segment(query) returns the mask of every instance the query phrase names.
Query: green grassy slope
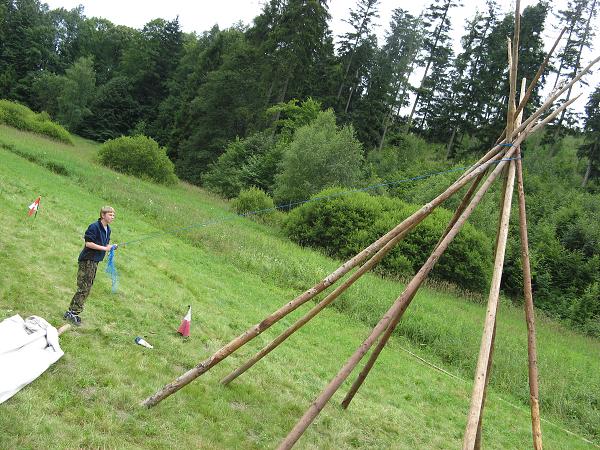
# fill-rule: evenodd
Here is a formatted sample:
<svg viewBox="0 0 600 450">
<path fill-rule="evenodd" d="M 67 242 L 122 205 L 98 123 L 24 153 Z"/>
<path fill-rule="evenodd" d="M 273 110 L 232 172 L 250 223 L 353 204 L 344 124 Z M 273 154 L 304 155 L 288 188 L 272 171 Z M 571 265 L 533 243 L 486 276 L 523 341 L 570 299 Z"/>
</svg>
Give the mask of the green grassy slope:
<svg viewBox="0 0 600 450">
<path fill-rule="evenodd" d="M 65 334 L 61 340 L 66 355 L 46 373 L 0 407 L 0 434 L 3 448 L 168 448 L 274 448 L 367 334 L 376 319 L 402 291 L 401 284 L 369 276 L 352 287 L 336 307 L 328 309 L 230 386 L 222 387 L 218 381 L 303 313 L 298 310 L 202 377 L 149 411 L 138 403 L 330 272 L 340 263 L 296 246 L 269 229 L 239 218 L 208 226 L 142 240 L 138 239 L 178 227 L 230 217 L 226 203 L 188 184 L 167 189 L 107 170 L 93 163 L 97 145 L 77 139 L 73 148 L 0 125 L 0 316 L 38 314 L 58 325 L 75 287 L 76 258 L 82 244 L 81 236 L 101 205 L 110 204 L 118 210 L 112 233 L 114 242 L 132 242 L 117 252 L 116 262 L 120 276 L 119 293 L 111 294 L 103 263 L 83 316 L 85 326 Z M 485 308 L 447 293 L 424 290 L 414 301 L 390 347 L 385 350 L 348 412 L 337 407 L 348 387 L 347 382 L 299 442 L 298 448 L 460 448 Z M 554 424 L 542 423 L 546 448 L 591 448 L 589 443 L 560 429 L 566 428 L 600 444 L 600 342 L 574 334 L 547 320 L 539 321 L 539 352 L 543 416 Z M 492 382 L 486 407 L 484 435 L 486 448 L 526 448 L 531 442 L 527 403 L 525 327 L 521 311 L 505 306 L 500 311 Z M 174 333 L 189 303 L 193 308 L 191 339 L 184 340 Z M 468 381 L 457 380 L 423 364 L 402 350 L 407 349 Z M 26 218 L 27 205 L 41 193 L 43 206 L 36 219 Z M 132 342 L 140 334 L 156 347 L 149 351 Z"/>
</svg>

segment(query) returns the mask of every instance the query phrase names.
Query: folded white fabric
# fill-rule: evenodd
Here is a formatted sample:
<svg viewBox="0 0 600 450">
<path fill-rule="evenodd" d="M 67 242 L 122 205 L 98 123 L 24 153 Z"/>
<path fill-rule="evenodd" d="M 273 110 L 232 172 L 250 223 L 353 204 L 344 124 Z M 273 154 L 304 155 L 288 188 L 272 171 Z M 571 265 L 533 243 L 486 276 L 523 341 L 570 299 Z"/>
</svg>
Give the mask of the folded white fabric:
<svg viewBox="0 0 600 450">
<path fill-rule="evenodd" d="M 64 353 L 60 347 L 57 330 L 41 317 L 31 316 L 24 321 L 18 314 L 0 322 L 0 403 L 2 403 L 39 376 L 51 365 L 62 357 Z"/>
</svg>

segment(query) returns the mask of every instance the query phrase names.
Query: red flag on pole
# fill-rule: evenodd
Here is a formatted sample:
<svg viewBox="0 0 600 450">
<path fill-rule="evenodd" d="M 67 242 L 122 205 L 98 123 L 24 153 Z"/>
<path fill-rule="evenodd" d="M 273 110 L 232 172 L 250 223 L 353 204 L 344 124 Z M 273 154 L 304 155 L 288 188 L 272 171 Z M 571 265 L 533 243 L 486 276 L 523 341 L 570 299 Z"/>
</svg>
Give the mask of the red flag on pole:
<svg viewBox="0 0 600 450">
<path fill-rule="evenodd" d="M 187 338 L 190 334 L 191 316 L 191 306 L 189 306 L 189 309 L 187 313 L 183 319 L 177 331 L 183 336 Z"/>
<path fill-rule="evenodd" d="M 29 211 L 28 216 L 30 216 L 34 214 L 35 213 L 37 214 L 38 209 L 41 198 L 41 196 L 37 196 L 39 197 L 29 206 Z"/>
</svg>

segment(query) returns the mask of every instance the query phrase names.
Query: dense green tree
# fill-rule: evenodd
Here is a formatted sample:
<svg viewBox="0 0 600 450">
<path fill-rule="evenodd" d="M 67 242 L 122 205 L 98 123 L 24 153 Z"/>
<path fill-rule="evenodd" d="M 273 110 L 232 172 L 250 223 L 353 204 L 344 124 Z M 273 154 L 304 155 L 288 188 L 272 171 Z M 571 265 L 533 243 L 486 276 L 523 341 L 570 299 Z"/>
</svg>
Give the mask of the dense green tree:
<svg viewBox="0 0 600 450">
<path fill-rule="evenodd" d="M 393 118 L 399 116 L 401 108 L 408 105 L 409 79 L 413 71 L 415 58 L 422 44 L 423 33 L 421 17 L 415 17 L 400 7 L 393 11 L 389 30 L 386 34 L 385 43 L 382 49 L 381 60 L 378 69 L 380 73 L 382 88 L 386 97 L 381 125 L 381 133 L 379 137 L 378 148 L 382 149 L 387 130 L 391 123 Z"/>
<path fill-rule="evenodd" d="M 483 56 L 486 51 L 486 40 L 491 30 L 497 22 L 497 6 L 495 2 L 488 0 L 486 13 L 476 12 L 473 18 L 467 22 L 464 35 L 461 39 L 463 51 L 455 58 L 451 73 L 452 82 L 449 91 L 446 96 L 439 101 L 440 107 L 437 120 L 433 125 L 433 133 L 437 139 L 447 142 L 446 154 L 448 158 L 453 158 L 464 134 L 473 134 L 477 126 L 476 121 L 478 107 L 477 100 L 481 92 L 481 74 L 484 69 L 483 64 Z"/>
<path fill-rule="evenodd" d="M 119 69 L 120 74 L 129 78 L 133 85 L 133 96 L 140 106 L 143 120 L 147 123 L 151 123 L 155 120 L 159 104 L 166 98 L 168 91 L 168 81 L 173 74 L 179 61 L 182 50 L 183 38 L 178 19 L 176 18 L 170 22 L 163 19 L 155 19 L 146 24 L 140 32 L 136 33 L 131 41 L 124 51 Z"/>
<path fill-rule="evenodd" d="M 185 112 L 181 116 L 176 166 L 179 175 L 186 180 L 200 184 L 202 174 L 206 172 L 211 164 L 223 153 L 228 142 L 238 137 L 244 137 L 253 130 L 254 123 L 259 120 L 264 96 L 262 95 L 260 77 L 254 62 L 258 56 L 257 49 L 248 44 L 243 32 L 238 29 L 230 29 L 220 33 L 208 53 L 218 47 L 219 61 L 220 65 L 207 73 L 202 83 L 197 89 L 196 94 L 189 104 L 181 105 Z M 212 54 L 211 60 L 217 55 Z"/>
<path fill-rule="evenodd" d="M 292 141 L 285 151 L 281 166 L 281 171 L 276 177 L 275 200 L 278 205 L 306 199 L 326 187 L 333 186 L 356 186 L 362 179 L 363 150 L 359 141 L 355 138 L 352 126 L 337 127 L 334 112 L 330 110 L 320 113 L 314 122 L 297 130 Z"/>
<path fill-rule="evenodd" d="M 357 97 L 357 91 L 366 75 L 377 46 L 376 39 L 372 30 L 372 23 L 374 19 L 379 17 L 377 7 L 378 0 L 357 0 L 356 10 L 350 10 L 350 17 L 345 21 L 352 27 L 352 31 L 346 33 L 340 37 L 339 49 L 340 61 L 344 68 L 338 90 L 336 100 L 342 103 L 338 106 L 338 110 L 347 113 L 353 96 Z"/>
<path fill-rule="evenodd" d="M 333 41 L 328 24 L 330 18 L 326 0 L 271 0 L 264 5 L 262 13 L 254 19 L 254 23 L 247 33 L 249 43 L 257 49 L 259 57 L 254 64 L 260 65 L 265 87 L 265 106 L 285 102 L 292 97 L 301 99 L 309 97 L 323 98 L 329 96 L 332 88 Z"/>
<path fill-rule="evenodd" d="M 15 99 L 29 104 L 31 100 L 31 87 L 34 77 L 34 72 L 48 68 L 53 53 L 53 27 L 48 15 L 48 6 L 38 0 L 1 0 L 0 5 L 0 38 L 0 97 Z"/>
<path fill-rule="evenodd" d="M 84 136 L 99 141 L 104 141 L 128 135 L 140 118 L 139 105 L 132 96 L 132 83 L 127 77 L 117 76 L 98 88 L 89 107 L 90 114 L 83 121 L 79 128 L 79 133 Z"/>
<path fill-rule="evenodd" d="M 506 39 L 514 35 L 514 13 L 509 13 L 493 27 L 486 39 L 483 63 L 479 76 L 480 82 L 478 96 L 474 97 L 476 102 L 474 110 L 479 115 L 472 121 L 478 125 L 474 132 L 482 146 L 487 148 L 502 132 L 505 126 L 509 90 L 506 47 Z M 519 42 L 520 53 L 517 71 L 517 79 L 521 80 L 524 76 L 527 80 L 533 79 L 545 57 L 542 38 L 549 5 L 543 1 L 534 5 L 526 7 L 523 11 L 521 19 L 521 30 Z M 540 103 L 540 91 L 548 72 L 548 68 L 533 91 L 525 111 L 526 116 Z"/>
<path fill-rule="evenodd" d="M 76 59 L 82 56 L 88 56 L 84 48 L 84 38 L 81 34 L 81 31 L 84 26 L 85 20 L 83 13 L 83 7 L 81 5 L 71 10 L 60 8 L 49 11 L 48 17 L 52 24 L 53 34 L 53 50 L 48 69 L 59 74 L 63 74 L 68 67 L 75 62 Z"/>
<path fill-rule="evenodd" d="M 56 117 L 58 121 L 71 131 L 76 131 L 85 118 L 91 114 L 89 107 L 95 94 L 95 73 L 93 67 L 93 63 L 91 58 L 78 58 L 66 71 L 65 75 L 61 77 L 62 81 L 62 85 L 57 97 L 57 103 L 58 109 Z"/>
</svg>

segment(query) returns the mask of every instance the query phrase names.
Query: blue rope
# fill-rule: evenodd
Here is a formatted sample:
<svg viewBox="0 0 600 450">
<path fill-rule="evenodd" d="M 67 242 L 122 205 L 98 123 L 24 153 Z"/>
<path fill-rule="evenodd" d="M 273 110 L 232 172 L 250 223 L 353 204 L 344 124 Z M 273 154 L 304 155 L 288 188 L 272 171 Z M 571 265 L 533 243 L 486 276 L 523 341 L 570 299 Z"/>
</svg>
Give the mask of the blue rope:
<svg viewBox="0 0 600 450">
<path fill-rule="evenodd" d="M 112 246 L 109 252 L 108 257 L 107 263 L 105 271 L 111 277 L 112 283 L 112 293 L 116 293 L 118 284 L 118 275 L 116 267 L 114 263 L 114 258 L 115 246 Z"/>
<path fill-rule="evenodd" d="M 149 239 L 159 236 L 185 231 L 194 228 L 204 227 L 225 222 L 241 217 L 246 217 L 278 210 L 289 209 L 294 206 L 316 201 L 320 201 L 343 196 L 359 192 L 363 192 L 374 189 L 387 186 L 392 186 L 408 182 L 420 180 L 434 176 L 460 171 L 466 170 L 468 167 L 459 167 L 443 171 L 430 173 L 413 177 L 390 182 L 379 183 L 362 188 L 353 189 L 332 194 L 320 197 L 314 197 L 310 199 L 294 202 L 263 209 L 248 212 L 210 221 L 150 234 L 138 239 L 119 244 L 124 245 Z M 115 247 L 113 246 L 109 252 L 106 269 L 104 271 L 111 276 L 112 282 L 112 292 L 116 294 L 118 282 L 118 276 L 114 261 L 114 253 Z M 520 158 L 507 158 L 489 162 L 491 164 L 496 164 L 503 161 L 508 161 L 522 159 Z"/>
<path fill-rule="evenodd" d="M 183 227 L 174 228 L 170 230 L 156 232 L 137 239 L 125 242 L 119 245 L 127 245 L 167 234 L 171 234 L 186 231 L 193 228 L 199 228 L 226 222 L 242 217 L 246 217 L 281 210 L 291 209 L 291 207 L 316 201 L 320 201 L 343 196 L 359 192 L 363 192 L 383 187 L 396 185 L 413 181 L 416 181 L 439 175 L 465 170 L 469 167 L 459 167 L 439 172 L 435 172 L 390 182 L 385 182 L 372 185 L 362 188 L 357 188 L 328 195 L 279 205 L 272 207 L 229 216 L 206 222 L 198 223 Z M 506 158 L 481 164 L 496 164 L 505 161 L 517 160 L 522 158 Z"/>
</svg>

